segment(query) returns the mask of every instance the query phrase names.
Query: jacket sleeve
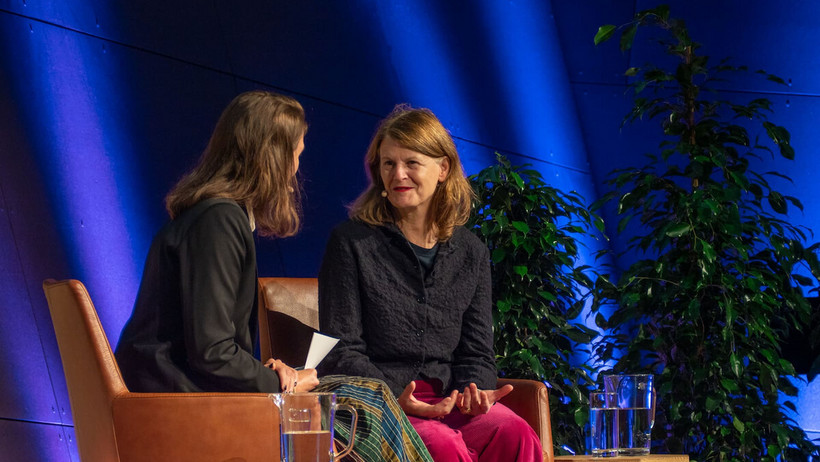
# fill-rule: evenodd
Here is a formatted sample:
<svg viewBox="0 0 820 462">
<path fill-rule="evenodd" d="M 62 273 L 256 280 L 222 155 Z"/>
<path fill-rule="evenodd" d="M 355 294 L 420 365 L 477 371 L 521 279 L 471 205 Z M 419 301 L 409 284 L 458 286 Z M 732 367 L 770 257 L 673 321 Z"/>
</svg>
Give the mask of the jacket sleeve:
<svg viewBox="0 0 820 462">
<path fill-rule="evenodd" d="M 217 205 L 203 214 L 190 228 L 180 250 L 180 280 L 184 339 L 189 367 L 205 381 L 224 391 L 257 392 L 276 392 L 280 390 L 278 373 L 266 367 L 236 341 L 248 335 L 238 329 L 249 329 L 248 324 L 236 325 L 236 319 L 246 319 L 248 315 L 237 310 L 253 311 L 253 300 L 241 300 L 240 290 L 246 278 L 256 278 L 253 238 L 245 214 L 235 205 Z"/>
<path fill-rule="evenodd" d="M 469 305 L 463 316 L 460 340 L 454 354 L 452 387 L 461 391 L 472 382 L 476 383 L 478 389 L 496 389 L 497 377 L 493 346 L 491 283 L 491 275 L 489 263 L 489 251 L 482 245 L 479 254 L 476 288 Z"/>
<path fill-rule="evenodd" d="M 367 346 L 364 336 L 362 319 L 363 311 L 359 286 L 359 264 L 353 251 L 351 238 L 346 236 L 338 227 L 331 234 L 319 272 L 319 307 L 320 329 L 323 333 L 341 339 L 319 366 L 320 375 L 338 374 L 367 377 L 386 380 L 385 374 L 366 356 Z"/>
</svg>

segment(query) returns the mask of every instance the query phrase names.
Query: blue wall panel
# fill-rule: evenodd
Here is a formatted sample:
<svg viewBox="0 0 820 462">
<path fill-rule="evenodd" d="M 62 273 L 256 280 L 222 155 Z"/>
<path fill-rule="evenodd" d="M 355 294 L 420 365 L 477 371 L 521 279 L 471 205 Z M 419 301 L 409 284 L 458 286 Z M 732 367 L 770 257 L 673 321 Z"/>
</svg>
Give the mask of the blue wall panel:
<svg viewBox="0 0 820 462">
<path fill-rule="evenodd" d="M 26 284 L 8 215 L 20 213 L 16 210 L 10 212 L 0 200 L 0 284 L 0 309 L 4 314 L 0 319 L 0 368 L 3 372 L 0 378 L 0 416 L 14 419 L 56 423 L 61 422 L 45 360 L 43 347 L 39 342 L 39 336 L 31 305 L 20 302 L 29 299 Z"/>
<path fill-rule="evenodd" d="M 77 447 L 73 442 L 73 428 L 5 420 L 0 420 L 0 461 L 7 462 L 80 462 L 75 449 L 71 450 L 71 446 Z"/>
<path fill-rule="evenodd" d="M 205 2 L 194 0 L 176 0 L 172 2 L 151 1 L 135 2 L 95 0 L 56 1 L 44 0 L 2 0 L 0 4 L 0 9 L 27 18 L 71 31 L 78 35 L 88 35 L 166 56 L 170 56 L 183 61 L 228 72 L 227 51 L 224 47 L 221 19 L 217 12 L 214 2 Z"/>
<path fill-rule="evenodd" d="M 396 102 L 395 87 L 395 75 L 384 65 L 389 46 L 381 36 L 375 15 L 378 7 L 374 2 L 331 2 L 315 1 L 273 3 L 263 0 L 236 3 L 222 2 L 215 13 L 220 16 L 231 71 L 250 80 L 262 82 L 301 96 L 306 96 L 345 107 L 350 110 L 382 115 L 389 111 Z"/>
<path fill-rule="evenodd" d="M 644 154 L 653 150 L 661 138 L 648 136 L 645 130 L 640 130 L 633 126 L 620 127 L 623 116 L 630 108 L 630 101 L 623 87 L 588 84 L 574 84 L 573 91 L 585 138 L 586 149 L 589 154 L 591 176 L 597 192 L 596 197 L 611 190 L 605 183 L 613 169 L 642 165 Z M 605 207 L 602 211 L 602 215 L 605 220 L 607 234 L 611 240 L 611 248 L 617 252 L 625 250 L 628 238 L 617 235 L 618 218 L 610 207 Z M 619 266 L 632 261 L 634 255 L 626 255 L 619 260 Z"/>
<path fill-rule="evenodd" d="M 623 73 L 629 62 L 629 53 L 621 53 L 616 50 L 595 46 L 593 39 L 598 27 L 605 24 L 620 24 L 630 20 L 633 15 L 635 6 L 633 1 L 573 1 L 553 0 L 552 4 L 561 47 L 565 60 L 567 77 L 574 83 L 593 83 L 605 85 L 621 85 L 625 83 Z"/>
</svg>

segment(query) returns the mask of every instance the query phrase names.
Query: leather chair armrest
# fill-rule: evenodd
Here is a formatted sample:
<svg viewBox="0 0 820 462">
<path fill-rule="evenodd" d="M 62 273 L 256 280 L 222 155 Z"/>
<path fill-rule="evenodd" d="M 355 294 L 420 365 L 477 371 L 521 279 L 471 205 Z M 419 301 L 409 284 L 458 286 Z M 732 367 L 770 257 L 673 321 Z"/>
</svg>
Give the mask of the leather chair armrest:
<svg viewBox="0 0 820 462">
<path fill-rule="evenodd" d="M 115 436 L 122 462 L 155 462 L 160 460 L 189 461 L 250 461 L 268 462 L 280 458 L 279 411 L 268 394 L 254 393 L 128 393 L 115 398 L 112 408 Z"/>
<path fill-rule="evenodd" d="M 542 444 L 545 462 L 552 462 L 554 455 L 551 431 L 550 414 L 548 396 L 548 389 L 544 383 L 532 380 L 504 378 L 499 378 L 497 384 L 499 388 L 507 384 L 514 385 L 513 391 L 499 401 L 527 421 L 537 434 Z"/>
</svg>

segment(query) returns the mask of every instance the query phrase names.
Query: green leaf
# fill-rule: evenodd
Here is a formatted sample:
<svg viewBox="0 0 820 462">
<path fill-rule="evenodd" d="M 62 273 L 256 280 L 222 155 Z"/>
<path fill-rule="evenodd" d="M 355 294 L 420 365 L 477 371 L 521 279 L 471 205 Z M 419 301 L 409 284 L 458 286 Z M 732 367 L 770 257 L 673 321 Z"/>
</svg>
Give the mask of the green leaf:
<svg viewBox="0 0 820 462">
<path fill-rule="evenodd" d="M 721 378 L 720 381 L 722 387 L 731 393 L 737 392 L 739 390 L 738 386 L 735 381 L 725 378 Z"/>
<path fill-rule="evenodd" d="M 797 208 L 802 211 L 804 210 L 802 202 L 796 198 L 791 196 L 785 196 L 785 199 L 792 203 Z"/>
<path fill-rule="evenodd" d="M 745 425 L 740 419 L 735 416 L 734 415 L 732 422 L 732 423 L 734 427 L 738 432 L 743 433 L 745 430 Z"/>
<path fill-rule="evenodd" d="M 597 45 L 612 38 L 613 35 L 616 29 L 616 25 L 604 25 L 600 26 L 594 38 L 594 44 Z"/>
<path fill-rule="evenodd" d="M 790 142 L 790 133 L 785 128 L 776 125 L 770 122 L 764 122 L 763 125 L 768 135 L 774 143 L 779 145 L 784 143 L 787 144 Z"/>
<path fill-rule="evenodd" d="M 779 193 L 775 191 L 771 191 L 767 199 L 769 204 L 773 210 L 781 214 L 787 214 L 787 204 L 783 196 Z"/>
<path fill-rule="evenodd" d="M 698 241 L 702 247 L 704 257 L 709 264 L 714 263 L 716 259 L 716 252 L 711 244 L 702 239 L 698 239 Z"/>
<path fill-rule="evenodd" d="M 617 226 L 618 233 L 622 233 L 626 227 L 629 221 L 632 219 L 633 215 L 629 214 L 631 215 L 626 215 L 619 221 L 618 228 Z"/>
<path fill-rule="evenodd" d="M 515 249 L 518 249 L 522 243 L 523 243 L 525 238 L 520 235 L 520 234 L 515 233 L 510 236 L 510 239 Z"/>
<path fill-rule="evenodd" d="M 628 51 L 632 46 L 636 33 L 638 25 L 637 23 L 629 25 L 626 30 L 622 34 L 620 42 L 620 49 L 623 51 Z"/>
<path fill-rule="evenodd" d="M 670 227 L 666 232 L 666 236 L 674 238 L 680 237 L 687 233 L 691 230 L 691 226 L 687 223 L 679 223 Z"/>
<path fill-rule="evenodd" d="M 498 300 L 496 304 L 497 307 L 499 312 L 504 313 L 508 312 L 509 311 L 511 307 L 511 303 L 509 301 L 505 300 Z"/>
<path fill-rule="evenodd" d="M 738 357 L 736 353 L 732 352 L 730 356 L 730 360 L 731 368 L 736 377 L 740 377 L 741 375 L 743 366 L 741 361 Z"/>
<path fill-rule="evenodd" d="M 598 231 L 603 233 L 605 230 L 605 224 L 604 220 L 600 217 L 595 217 L 594 221 L 594 225 Z M 802 209 L 802 204 L 801 207 L 801 211 Z"/>
<path fill-rule="evenodd" d="M 556 296 L 551 292 L 547 291 L 538 291 L 538 294 L 543 298 L 548 301 L 553 302 L 557 300 Z"/>
<path fill-rule="evenodd" d="M 519 174 L 513 171 L 514 172 L 510 172 L 509 176 L 512 178 L 516 185 L 518 189 L 518 190 L 522 190 L 525 188 L 525 184 L 523 180 Z"/>
<path fill-rule="evenodd" d="M 779 146 L 780 152 L 783 157 L 790 160 L 794 160 L 795 156 L 795 152 L 793 148 L 790 144 L 786 143 L 780 143 Z"/>
<path fill-rule="evenodd" d="M 514 221 L 511 223 L 514 228 L 526 234 L 530 232 L 530 228 L 525 222 L 519 221 Z"/>
<path fill-rule="evenodd" d="M 528 270 L 527 266 L 521 265 L 515 265 L 517 266 L 513 266 L 513 271 L 520 276 L 525 276 L 528 274 Z"/>
<path fill-rule="evenodd" d="M 767 80 L 775 82 L 784 85 L 788 85 L 783 79 L 775 75 L 771 74 L 767 75 Z"/>
<path fill-rule="evenodd" d="M 669 18 L 670 10 L 669 6 L 665 4 L 661 4 L 655 8 L 654 13 L 660 17 L 663 21 L 668 21 Z"/>
<path fill-rule="evenodd" d="M 589 417 L 588 410 L 582 407 L 580 407 L 574 410 L 574 420 L 576 424 L 580 427 L 584 427 L 584 426 L 588 421 Z"/>
</svg>

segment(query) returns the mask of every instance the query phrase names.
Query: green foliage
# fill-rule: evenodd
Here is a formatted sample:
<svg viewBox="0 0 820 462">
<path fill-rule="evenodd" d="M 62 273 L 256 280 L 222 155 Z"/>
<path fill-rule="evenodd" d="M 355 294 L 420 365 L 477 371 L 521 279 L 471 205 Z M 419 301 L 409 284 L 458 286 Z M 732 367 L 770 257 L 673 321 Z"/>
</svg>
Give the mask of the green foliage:
<svg viewBox="0 0 820 462">
<path fill-rule="evenodd" d="M 655 370 L 659 392 L 653 439 L 662 442 L 661 452 L 688 453 L 694 461 L 731 461 L 802 460 L 819 450 L 784 413 L 784 407 L 794 409 L 792 402 L 778 403 L 779 392 L 795 397 L 796 389 L 789 380 L 796 375 L 792 364 L 780 356 L 780 341 L 807 322 L 811 310 L 803 289 L 816 287 L 820 268 L 817 255 L 818 244 L 806 245 L 807 230 L 790 224 L 785 215 L 791 208 L 803 209 L 800 200 L 776 191 L 772 180 L 791 180 L 781 173 L 754 171 L 762 156 L 795 158 L 788 130 L 769 121 L 771 102 L 757 98 L 744 105 L 722 100 L 710 85 L 727 73 L 746 71 L 723 62 L 711 66 L 708 56 L 697 55 L 699 45 L 691 40 L 683 21 L 670 18 L 668 6 L 638 12 L 631 23 L 618 27 L 602 26 L 594 40 L 599 44 L 621 33 L 621 50 L 630 49 L 640 26 L 657 26 L 663 34 L 658 42 L 677 62 L 672 70 L 648 65 L 627 70 L 635 92 L 634 106 L 624 121 L 657 120 L 665 138 L 643 167 L 615 171 L 608 183 L 614 189 L 597 204 L 613 203 L 621 217 L 621 232 L 630 220 L 641 224 L 639 233 L 628 243 L 631 252 L 646 257 L 627 268 L 615 284 L 601 278 L 596 284 L 596 302 L 616 301 L 619 306 L 608 320 L 600 319 L 600 326 L 613 331 L 595 350 L 604 358 L 624 350 L 616 371 Z M 765 133 L 766 143 L 752 136 L 750 131 Z M 771 81 L 783 81 L 759 70 Z"/>
<path fill-rule="evenodd" d="M 491 250 L 493 285 L 495 348 L 499 370 L 504 376 L 545 381 L 552 387 L 549 394 L 554 441 L 582 453 L 584 449 L 583 425 L 588 421 L 588 394 L 594 388 L 589 366 L 572 366 L 569 358 L 590 343 L 597 333 L 583 325 L 572 321 L 581 313 L 586 295 L 594 283 L 586 273 L 590 268 L 578 265 L 579 250 L 575 237 L 604 229 L 601 219 L 590 213 L 576 193 L 567 194 L 546 185 L 537 171 L 511 166 L 507 159 L 498 154 L 498 163 L 483 170 L 470 178 L 479 198 L 470 226 Z"/>
</svg>

